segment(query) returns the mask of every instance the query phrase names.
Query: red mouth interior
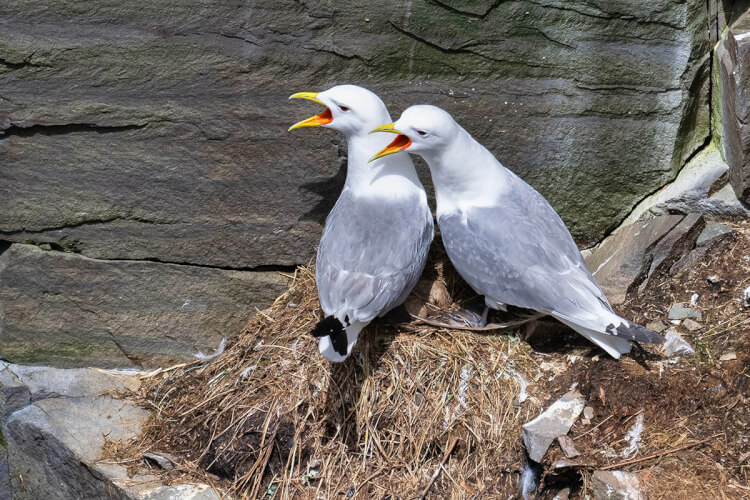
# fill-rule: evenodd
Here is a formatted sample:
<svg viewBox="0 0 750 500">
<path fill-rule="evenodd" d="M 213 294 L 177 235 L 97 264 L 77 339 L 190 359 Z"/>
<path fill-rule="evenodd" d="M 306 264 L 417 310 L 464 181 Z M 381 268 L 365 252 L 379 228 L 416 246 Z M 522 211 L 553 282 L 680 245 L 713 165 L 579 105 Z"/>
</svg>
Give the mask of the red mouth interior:
<svg viewBox="0 0 750 500">
<path fill-rule="evenodd" d="M 328 107 L 324 111 L 317 115 L 318 121 L 321 124 L 326 124 L 330 123 L 333 119 L 332 113 Z"/>
<path fill-rule="evenodd" d="M 387 147 L 388 150 L 402 150 L 407 148 L 411 145 L 411 141 L 406 135 L 399 134 Z"/>
</svg>

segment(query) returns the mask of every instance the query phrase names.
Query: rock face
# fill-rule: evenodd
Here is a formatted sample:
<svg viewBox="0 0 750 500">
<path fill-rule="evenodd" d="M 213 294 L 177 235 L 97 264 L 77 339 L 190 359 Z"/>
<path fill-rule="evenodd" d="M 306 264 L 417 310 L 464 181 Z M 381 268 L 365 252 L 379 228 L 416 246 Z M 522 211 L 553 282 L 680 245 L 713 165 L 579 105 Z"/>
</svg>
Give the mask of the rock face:
<svg viewBox="0 0 750 500">
<path fill-rule="evenodd" d="M 737 197 L 744 202 L 750 202 L 750 32 L 750 14 L 745 14 L 731 26 L 726 34 L 726 39 L 717 47 L 717 55 L 719 59 L 722 121 L 724 146 L 724 153 L 730 168 L 730 180 Z"/>
<path fill-rule="evenodd" d="M 139 382 L 136 374 L 95 369 L 60 369 L 22 366 L 4 363 L 0 372 L 0 384 L 4 390 L 3 407 L 7 409 L 19 403 L 19 398 L 8 398 L 9 386 L 25 394 L 25 401 L 8 417 L 3 418 L 3 431 L 7 444 L 7 461 L 0 457 L 0 498 L 21 499 L 67 500 L 71 499 L 166 500 L 188 499 L 203 500 L 218 500 L 216 493 L 206 485 L 192 484 L 165 486 L 156 477 L 140 475 L 129 477 L 125 466 L 101 459 L 104 441 L 128 440 L 139 434 L 149 412 L 126 400 L 117 399 L 103 394 L 112 391 L 126 392 L 137 389 Z"/>
<path fill-rule="evenodd" d="M 26 362 L 46 358 L 65 367 L 89 358 L 93 364 L 127 366 L 144 363 L 152 350 L 159 359 L 179 359 L 200 340 L 217 341 L 217 331 L 236 326 L 240 316 L 277 293 L 266 270 L 307 263 L 314 254 L 322 224 L 343 183 L 346 151 L 340 134 L 322 130 L 288 135 L 287 126 L 312 112 L 313 105 L 286 101 L 289 94 L 353 81 L 381 93 L 396 116 L 407 105 L 426 102 L 443 106 L 505 163 L 542 192 L 560 212 L 581 244 L 591 245 L 624 218 L 640 199 L 669 181 L 709 134 L 709 11 L 716 6 L 701 0 L 637 2 L 602 1 L 442 2 L 333 2 L 325 1 L 233 2 L 177 0 L 166 11 L 145 0 L 100 4 L 7 0 L 0 7 L 0 239 L 83 255 L 96 262 L 51 254 L 23 258 L 63 280 L 80 278 L 91 298 L 77 313 L 65 292 L 48 292 L 35 284 L 48 279 L 29 265 L 0 281 L 0 306 L 13 317 L 0 333 L 1 355 Z M 210 316 L 199 314 L 170 327 L 121 314 L 141 300 L 157 313 L 150 320 L 166 320 L 182 290 L 199 284 L 230 308 Z M 221 296 L 227 268 L 249 272 L 232 277 L 248 286 L 244 295 Z M 43 339 L 36 354 L 21 339 L 33 334 Z M 214 270 L 169 267 L 163 263 L 221 268 Z M 164 352 L 166 334 L 176 343 L 175 352 Z M 96 267 L 103 279 L 80 273 L 86 267 Z M 133 276 L 154 276 L 140 289 Z M 213 323 L 219 316 L 231 316 L 232 321 Z"/>
<path fill-rule="evenodd" d="M 154 258 L 165 261 L 237 267 L 302 264 L 312 256 L 322 221 L 342 184 L 342 137 L 331 132 L 288 134 L 286 128 L 312 110 L 286 100 L 292 91 L 322 89 L 336 83 L 357 82 L 381 92 L 395 113 L 412 103 L 429 102 L 446 107 L 502 160 L 550 197 L 582 243 L 591 243 L 623 217 L 638 199 L 668 181 L 708 134 L 708 9 L 705 1 L 603 2 L 475 2 L 468 8 L 460 2 L 379 2 L 376 7 L 367 2 L 232 2 L 180 0 L 166 11 L 142 0 L 98 6 L 63 6 L 53 0 L 29 3 L 11 0 L 0 11 L 4 42 L 0 50 L 0 128 L 4 129 L 0 154 L 4 184 L 0 189 L 0 230 L 15 241 L 49 241 L 96 258 Z"/>
<path fill-rule="evenodd" d="M 0 257 L 0 358 L 21 363 L 42 363 L 64 367 L 83 366 L 118 367 L 152 367 L 179 359 L 192 361 L 194 352 L 215 350 L 222 337 L 239 332 L 256 307 L 268 302 L 285 288 L 285 279 L 276 273 L 247 272 L 133 261 L 106 262 L 67 253 L 41 250 L 35 246 L 15 244 Z"/>
</svg>

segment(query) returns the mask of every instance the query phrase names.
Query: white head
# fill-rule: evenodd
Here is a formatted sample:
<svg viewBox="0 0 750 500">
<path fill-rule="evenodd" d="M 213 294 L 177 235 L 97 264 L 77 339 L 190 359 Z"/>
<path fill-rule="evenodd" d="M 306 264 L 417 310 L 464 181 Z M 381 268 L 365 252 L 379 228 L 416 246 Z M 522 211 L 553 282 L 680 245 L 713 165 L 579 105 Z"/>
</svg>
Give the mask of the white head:
<svg viewBox="0 0 750 500">
<path fill-rule="evenodd" d="M 438 153 L 449 146 L 456 137 L 461 128 L 449 113 L 435 106 L 427 105 L 416 105 L 407 108 L 396 122 L 377 127 L 373 132 L 388 132 L 398 134 L 396 138 L 385 148 L 374 156 L 371 161 L 375 159 L 402 151 L 421 154 L 423 156 Z"/>
<path fill-rule="evenodd" d="M 317 115 L 292 125 L 289 130 L 303 127 L 320 126 L 338 130 L 347 135 L 366 135 L 376 126 L 390 120 L 390 116 L 382 100 L 374 93 L 364 88 L 353 85 L 337 85 L 321 93 L 309 92 L 302 92 L 291 95 L 289 99 L 298 98 L 310 100 L 326 106 L 325 110 Z"/>
</svg>

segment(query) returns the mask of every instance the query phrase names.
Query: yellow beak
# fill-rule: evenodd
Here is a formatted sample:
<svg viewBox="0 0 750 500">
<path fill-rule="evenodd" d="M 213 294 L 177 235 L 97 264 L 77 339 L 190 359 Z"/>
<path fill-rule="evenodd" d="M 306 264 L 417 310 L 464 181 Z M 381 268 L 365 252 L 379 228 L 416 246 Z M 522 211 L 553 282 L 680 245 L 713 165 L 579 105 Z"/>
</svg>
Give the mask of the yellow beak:
<svg viewBox="0 0 750 500">
<path fill-rule="evenodd" d="M 394 123 L 390 123 L 378 127 L 372 130 L 370 133 L 381 132 L 386 132 L 398 134 L 396 138 L 387 146 L 382 150 L 373 156 L 369 161 L 369 163 L 379 158 L 405 150 L 412 144 L 410 138 L 394 128 Z"/>
<path fill-rule="evenodd" d="M 333 119 L 331 111 L 327 107 L 322 113 L 296 123 L 287 130 L 289 131 L 297 128 L 319 126 L 330 123 Z M 297 98 L 306 99 L 318 103 L 325 106 L 323 102 L 317 98 L 318 93 L 314 92 L 300 92 L 292 95 L 288 98 L 291 99 Z"/>
</svg>

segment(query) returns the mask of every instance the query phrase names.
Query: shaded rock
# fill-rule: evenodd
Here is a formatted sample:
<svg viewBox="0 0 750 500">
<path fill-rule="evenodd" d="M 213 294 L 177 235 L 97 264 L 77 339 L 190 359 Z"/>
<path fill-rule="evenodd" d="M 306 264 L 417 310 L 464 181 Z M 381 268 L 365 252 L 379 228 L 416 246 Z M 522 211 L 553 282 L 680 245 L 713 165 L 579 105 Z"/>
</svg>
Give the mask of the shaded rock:
<svg viewBox="0 0 750 500">
<path fill-rule="evenodd" d="M 750 96 L 747 91 L 750 86 L 750 15 L 746 14 L 738 19 L 728 30 L 725 38 L 719 45 L 716 50 L 720 68 L 720 88 L 722 99 L 721 103 L 724 153 L 730 168 L 730 179 L 733 190 L 738 198 L 747 203 L 750 199 Z"/>
<path fill-rule="evenodd" d="M 750 286 L 743 291 L 743 295 L 742 298 L 743 302 L 746 307 L 750 307 Z"/>
<path fill-rule="evenodd" d="M 687 306 L 681 303 L 678 303 L 671 306 L 668 312 L 668 319 L 673 320 L 683 320 L 688 318 L 700 320 L 702 319 L 702 315 L 701 311 Z"/>
<path fill-rule="evenodd" d="M 705 227 L 701 232 L 696 241 L 695 246 L 692 250 L 684 255 L 672 265 L 669 271 L 670 275 L 675 275 L 685 269 L 692 269 L 696 268 L 696 263 L 705 261 L 713 256 L 712 250 L 718 245 L 730 237 L 734 233 L 730 226 L 711 221 L 707 221 Z"/>
<path fill-rule="evenodd" d="M 695 352 L 691 345 L 678 334 L 672 330 L 669 330 L 665 336 L 665 342 L 662 348 L 665 355 L 669 357 L 682 356 L 691 356 L 695 354 Z"/>
<path fill-rule="evenodd" d="M 591 480 L 591 484 L 595 500 L 645 500 L 645 496 L 640 490 L 640 483 L 636 475 L 625 471 L 594 471 Z"/>
<path fill-rule="evenodd" d="M 654 250 L 658 242 L 665 238 L 669 233 L 683 221 L 684 217 L 680 215 L 665 215 L 649 220 L 635 223 L 620 228 L 614 234 L 603 241 L 590 255 L 586 263 L 609 300 L 613 304 L 619 304 L 623 302 L 628 293 L 635 291 L 648 277 L 651 266 Z M 672 253 L 666 244 L 659 247 L 662 262 Z M 681 231 L 668 241 L 679 243 L 685 231 Z"/>
<path fill-rule="evenodd" d="M 41 363 L 63 367 L 86 366 L 115 367 L 151 367 L 180 360 L 192 360 L 194 352 L 213 350 L 227 332 L 239 332 L 255 309 L 279 294 L 286 288 L 286 279 L 275 273 L 246 272 L 134 261 L 110 262 L 54 251 L 43 251 L 34 246 L 14 244 L 0 256 L 0 344 L 0 357 L 16 363 Z"/>
<path fill-rule="evenodd" d="M 523 425 L 523 440 L 530 458 L 536 462 L 540 462 L 552 442 L 560 436 L 566 435 L 575 421 L 583 410 L 584 406 L 584 399 L 580 392 L 576 390 L 567 393 L 554 403 L 539 416 Z"/>
<path fill-rule="evenodd" d="M 694 248 L 696 241 L 706 224 L 701 214 L 688 214 L 679 223 L 654 245 L 650 252 L 651 261 L 649 265 L 646 277 L 637 289 L 642 292 L 646 288 L 653 277 L 666 275 L 673 264 L 686 255 Z"/>
</svg>

